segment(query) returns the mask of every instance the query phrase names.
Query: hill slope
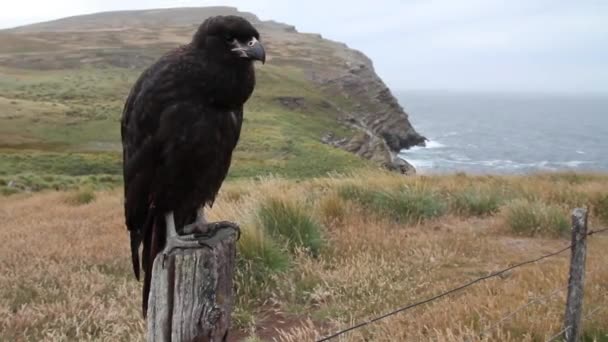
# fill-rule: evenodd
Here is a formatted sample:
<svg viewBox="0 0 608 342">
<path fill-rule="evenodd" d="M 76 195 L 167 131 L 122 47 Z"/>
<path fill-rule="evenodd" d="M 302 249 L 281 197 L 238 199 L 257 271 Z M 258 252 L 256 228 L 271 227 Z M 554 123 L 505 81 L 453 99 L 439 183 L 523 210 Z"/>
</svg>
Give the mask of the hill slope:
<svg viewBox="0 0 608 342">
<path fill-rule="evenodd" d="M 97 156 L 75 155 L 85 164 L 105 153 L 114 157 L 118 162 L 119 139 L 118 123 L 123 103 L 130 87 L 143 68 L 154 62 L 162 53 L 188 41 L 198 25 L 209 15 L 234 14 L 245 16 L 260 29 L 269 57 L 266 65 L 259 68 L 257 89 L 247 108 L 243 139 L 238 148 L 232 176 L 251 176 L 266 173 L 276 173 L 288 176 L 313 176 L 336 170 L 341 172 L 372 165 L 341 150 L 349 151 L 379 164 L 410 170 L 407 165 L 392 162 L 400 149 L 424 143 L 424 139 L 410 125 L 408 118 L 386 86 L 375 74 L 371 61 L 360 52 L 350 49 L 346 45 L 324 39 L 320 35 L 299 33 L 291 26 L 270 21 L 260 21 L 256 16 L 227 7 L 208 7 L 99 13 L 68 18 L 0 31 L 0 73 L 4 76 L 0 80 L 0 144 L 5 162 L 0 163 L 0 175 L 11 175 L 14 170 L 36 173 L 45 168 L 40 159 L 49 158 L 49 151 L 58 152 L 53 158 L 66 158 L 66 153 L 95 152 Z M 25 160 L 15 157 L 12 152 L 32 151 Z M 110 175 L 119 173 L 118 166 Z"/>
</svg>

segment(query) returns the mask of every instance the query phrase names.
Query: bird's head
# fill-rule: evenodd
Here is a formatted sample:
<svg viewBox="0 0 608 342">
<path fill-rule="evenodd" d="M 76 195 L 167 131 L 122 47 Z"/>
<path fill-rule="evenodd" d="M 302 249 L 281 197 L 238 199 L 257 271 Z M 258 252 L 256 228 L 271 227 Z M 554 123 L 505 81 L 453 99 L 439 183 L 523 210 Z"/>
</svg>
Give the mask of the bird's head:
<svg viewBox="0 0 608 342">
<path fill-rule="evenodd" d="M 260 40 L 259 32 L 244 18 L 237 16 L 216 16 L 206 19 L 200 26 L 193 38 L 193 43 L 196 47 L 205 49 L 216 54 L 220 54 L 223 58 L 235 60 L 260 61 L 265 64 L 265 50 Z"/>
</svg>

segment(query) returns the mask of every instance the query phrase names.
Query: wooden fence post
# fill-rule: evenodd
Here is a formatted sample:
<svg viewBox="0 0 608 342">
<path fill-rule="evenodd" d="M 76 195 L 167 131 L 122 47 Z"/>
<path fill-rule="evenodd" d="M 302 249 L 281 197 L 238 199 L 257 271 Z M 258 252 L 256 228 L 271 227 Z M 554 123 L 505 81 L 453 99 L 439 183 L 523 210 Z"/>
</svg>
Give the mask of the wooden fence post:
<svg viewBox="0 0 608 342">
<path fill-rule="evenodd" d="M 565 329 L 564 336 L 566 342 L 575 342 L 579 341 L 581 331 L 580 327 L 582 312 L 584 281 L 586 253 L 586 244 L 588 212 L 587 209 L 577 208 L 572 211 L 572 243 L 568 293 L 566 306 L 564 328 Z"/>
<path fill-rule="evenodd" d="M 233 274 L 236 258 L 236 243 L 239 233 L 235 227 L 221 226 L 200 240 L 201 247 L 190 249 L 175 249 L 166 254 L 161 252 L 154 260 L 150 294 L 148 304 L 147 327 L 147 342 L 223 342 L 227 340 L 233 303 Z"/>
</svg>

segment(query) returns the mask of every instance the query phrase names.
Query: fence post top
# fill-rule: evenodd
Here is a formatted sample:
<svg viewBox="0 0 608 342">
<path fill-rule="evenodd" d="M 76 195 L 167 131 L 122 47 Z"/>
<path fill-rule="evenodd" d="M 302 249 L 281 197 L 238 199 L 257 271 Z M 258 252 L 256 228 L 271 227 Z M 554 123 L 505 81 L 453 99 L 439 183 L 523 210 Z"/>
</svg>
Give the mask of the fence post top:
<svg viewBox="0 0 608 342">
<path fill-rule="evenodd" d="M 576 208 L 572 210 L 572 214 L 573 216 L 578 218 L 579 217 L 583 218 L 587 213 L 588 209 L 586 208 Z"/>
</svg>

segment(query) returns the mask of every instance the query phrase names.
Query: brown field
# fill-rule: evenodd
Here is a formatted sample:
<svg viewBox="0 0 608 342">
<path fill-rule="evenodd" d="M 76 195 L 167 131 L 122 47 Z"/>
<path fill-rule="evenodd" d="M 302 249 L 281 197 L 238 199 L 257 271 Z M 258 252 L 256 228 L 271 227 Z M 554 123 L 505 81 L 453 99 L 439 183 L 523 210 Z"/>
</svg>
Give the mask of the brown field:
<svg viewBox="0 0 608 342">
<path fill-rule="evenodd" d="M 227 182 L 213 208 L 208 214 L 212 220 L 233 220 L 242 224 L 243 236 L 240 241 L 237 307 L 234 314 L 235 336 L 250 341 L 310 341 L 336 330 L 430 296 L 518 262 L 557 250 L 571 243 L 562 225 L 572 207 L 589 204 L 592 208 L 591 225 L 594 229 L 608 224 L 608 175 L 552 174 L 511 177 L 493 176 L 475 177 L 463 175 L 402 177 L 379 172 L 301 181 L 274 179 Z M 123 225 L 121 192 L 117 191 L 91 193 L 51 192 L 0 197 L 0 341 L 142 341 L 145 327 L 140 312 L 140 285 L 131 274 L 127 232 Z M 344 335 L 335 341 L 542 341 L 561 329 L 565 291 L 524 309 L 482 335 L 495 321 L 524 304 L 566 286 L 569 252 L 536 264 L 525 266 L 452 295 Z M 589 237 L 584 311 L 606 306 L 584 321 L 586 341 L 608 341 L 608 267 L 605 252 L 608 247 L 608 233 Z M 279 238 L 268 231 L 268 215 L 287 208 L 298 213 L 292 221 L 275 220 L 321 232 L 321 244 L 302 231 Z M 270 202 L 285 204 L 274 211 L 260 210 Z M 528 228 L 520 222 L 537 221 Z"/>
</svg>

